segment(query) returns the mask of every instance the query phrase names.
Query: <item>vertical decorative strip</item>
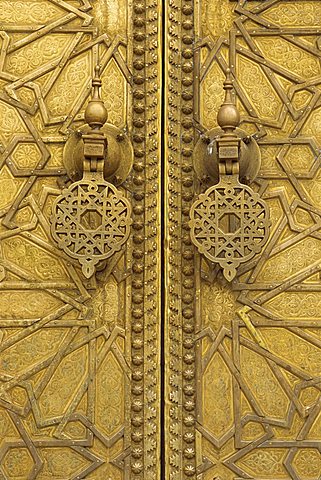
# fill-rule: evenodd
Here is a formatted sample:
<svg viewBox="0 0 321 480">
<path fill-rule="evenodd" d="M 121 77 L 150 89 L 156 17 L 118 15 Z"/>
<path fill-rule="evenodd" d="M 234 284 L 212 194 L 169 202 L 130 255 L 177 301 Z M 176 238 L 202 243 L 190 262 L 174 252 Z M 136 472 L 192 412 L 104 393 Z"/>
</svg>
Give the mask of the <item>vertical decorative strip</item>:
<svg viewBox="0 0 321 480">
<path fill-rule="evenodd" d="M 133 193 L 133 222 L 132 303 L 132 414 L 131 419 L 132 427 L 131 480 L 150 480 L 159 478 L 160 432 L 159 426 L 160 400 L 159 344 L 161 320 L 160 315 L 160 194 L 160 100 L 161 63 L 160 52 L 160 5 L 158 0 L 147 0 L 133 2 L 133 141 L 135 154 L 132 183 Z"/>
<path fill-rule="evenodd" d="M 168 291 L 171 297 L 167 311 L 167 347 L 166 356 L 171 359 L 167 366 L 167 409 L 166 413 L 167 449 L 166 457 L 169 462 L 166 478 L 172 480 L 191 479 L 196 478 L 195 440 L 195 316 L 194 249 L 191 243 L 188 224 L 190 207 L 194 196 L 194 188 L 192 158 L 194 142 L 194 126 L 193 122 L 194 106 L 193 78 L 194 68 L 193 60 L 194 52 L 193 2 L 189 0 L 175 0 L 170 3 L 167 22 L 167 86 L 168 95 L 167 104 L 168 140 L 166 156 L 168 164 L 167 174 L 168 178 L 167 187 L 168 200 L 167 205 L 168 268 L 167 273 Z"/>
</svg>

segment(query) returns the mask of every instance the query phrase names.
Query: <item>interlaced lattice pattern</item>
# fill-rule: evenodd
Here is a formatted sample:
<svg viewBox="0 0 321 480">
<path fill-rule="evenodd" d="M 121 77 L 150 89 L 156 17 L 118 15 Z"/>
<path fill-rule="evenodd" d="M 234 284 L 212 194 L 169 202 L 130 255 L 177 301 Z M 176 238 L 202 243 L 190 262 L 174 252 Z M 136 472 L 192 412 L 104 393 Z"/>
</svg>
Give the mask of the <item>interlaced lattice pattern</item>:
<svg viewBox="0 0 321 480">
<path fill-rule="evenodd" d="M 200 253 L 204 254 L 210 261 L 217 263 L 224 269 L 224 273 L 230 280 L 236 276 L 236 268 L 242 263 L 247 261 L 260 252 L 268 237 L 269 229 L 269 223 L 266 204 L 259 195 L 243 184 L 231 185 L 223 181 L 209 189 L 196 200 L 192 207 L 190 224 L 192 241 L 197 247 Z"/>
<path fill-rule="evenodd" d="M 100 261 L 111 257 L 115 252 L 120 250 L 128 238 L 130 230 L 130 204 L 113 185 L 103 181 L 93 182 L 83 180 L 73 184 L 59 196 L 55 203 L 52 221 L 52 235 L 62 249 L 69 255 L 78 259 L 82 266 L 83 272 L 86 277 L 90 277 L 94 272 L 94 266 Z"/>
</svg>

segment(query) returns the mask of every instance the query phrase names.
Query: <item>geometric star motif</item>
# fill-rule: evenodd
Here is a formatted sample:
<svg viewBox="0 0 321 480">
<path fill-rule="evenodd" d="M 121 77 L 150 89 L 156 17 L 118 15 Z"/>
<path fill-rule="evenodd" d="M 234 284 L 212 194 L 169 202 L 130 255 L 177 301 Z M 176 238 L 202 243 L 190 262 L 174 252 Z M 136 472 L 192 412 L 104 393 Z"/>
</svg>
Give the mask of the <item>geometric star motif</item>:
<svg viewBox="0 0 321 480">
<path fill-rule="evenodd" d="M 221 178 L 220 183 L 210 188 L 195 201 L 190 212 L 191 237 L 199 252 L 211 261 L 218 264 L 222 267 L 225 278 L 230 282 L 235 277 L 237 268 L 240 264 L 248 261 L 261 251 L 269 236 L 269 219 L 267 206 L 260 196 L 247 186 L 240 183 L 234 179 Z"/>
<path fill-rule="evenodd" d="M 89 278 L 93 275 L 95 265 L 100 261 L 108 258 L 121 249 L 129 237 L 131 208 L 129 201 L 112 185 L 102 180 L 96 181 L 82 180 L 74 183 L 59 196 L 54 203 L 51 228 L 52 236 L 59 246 L 68 255 L 79 260 L 85 277 Z"/>
</svg>

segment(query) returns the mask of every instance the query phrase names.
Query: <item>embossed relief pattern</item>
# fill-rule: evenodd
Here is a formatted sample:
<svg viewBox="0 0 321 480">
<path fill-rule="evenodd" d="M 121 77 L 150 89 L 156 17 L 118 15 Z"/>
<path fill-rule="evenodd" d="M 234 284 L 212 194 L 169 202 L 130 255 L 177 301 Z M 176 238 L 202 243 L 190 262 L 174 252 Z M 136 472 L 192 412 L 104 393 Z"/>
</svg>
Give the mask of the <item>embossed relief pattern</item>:
<svg viewBox="0 0 321 480">
<path fill-rule="evenodd" d="M 194 92 L 193 79 L 193 42 L 194 18 L 192 1 L 173 1 L 169 12 L 168 67 L 166 89 L 168 93 L 167 106 L 168 110 L 167 183 L 168 201 L 167 230 L 169 250 L 167 260 L 167 271 L 169 286 L 166 334 L 167 382 L 166 396 L 169 402 L 166 412 L 166 445 L 167 475 L 173 480 L 184 478 L 195 478 L 196 472 L 195 446 L 197 439 L 195 433 L 195 378 L 197 374 L 195 369 L 194 334 L 194 307 L 196 288 L 194 276 L 194 255 L 189 233 L 188 221 L 190 208 L 194 195 L 194 189 L 192 159 L 194 137 L 193 120 L 193 96 Z"/>
<path fill-rule="evenodd" d="M 0 1 L 0 151 L 1 155 L 0 182 L 0 459 L 0 477 L 4 479 L 137 479 L 157 478 L 158 398 L 157 375 L 158 353 L 158 277 L 157 207 L 158 149 L 158 1 L 135 4 L 133 9 L 124 1 L 54 0 Z M 67 179 L 62 160 L 63 147 L 70 131 L 83 123 L 93 70 L 99 59 L 104 85 L 103 95 L 111 121 L 131 134 L 135 147 L 135 170 L 122 189 L 132 201 L 134 214 L 133 237 L 125 249 L 118 253 L 90 280 L 84 279 L 78 264 L 55 247 L 51 239 L 49 220 L 53 203 Z"/>
<path fill-rule="evenodd" d="M 321 366 L 320 293 L 321 244 L 320 175 L 321 142 L 320 119 L 320 2 L 269 0 L 263 2 L 216 0 L 196 2 L 172 1 L 169 16 L 169 146 L 169 212 L 168 231 L 171 238 L 169 260 L 170 313 L 168 317 L 169 347 L 173 360 L 168 366 L 168 413 L 170 418 L 168 479 L 201 478 L 205 480 L 264 479 L 312 480 L 320 477 L 321 408 L 320 377 Z M 220 272 L 193 253 L 186 236 L 185 217 L 195 193 L 206 190 L 207 184 L 197 185 L 192 173 L 190 157 L 194 142 L 206 130 L 216 126 L 216 115 L 223 98 L 222 84 L 228 65 L 232 70 L 237 101 L 242 114 L 242 127 L 258 139 L 262 154 L 262 168 L 254 185 L 269 205 L 272 223 L 270 238 L 262 254 L 241 267 L 238 278 L 230 285 L 225 284 Z M 194 65 L 186 57 L 186 39 L 194 46 Z M 191 297 L 186 298 L 185 285 L 190 288 Z M 198 381 L 194 385 L 191 380 L 195 372 Z M 194 79 L 194 90 L 187 84 Z M 184 303 L 187 298 L 191 300 L 188 308 Z M 194 22 L 191 12 L 194 6 Z M 196 133 L 194 140 L 192 126 Z"/>
</svg>

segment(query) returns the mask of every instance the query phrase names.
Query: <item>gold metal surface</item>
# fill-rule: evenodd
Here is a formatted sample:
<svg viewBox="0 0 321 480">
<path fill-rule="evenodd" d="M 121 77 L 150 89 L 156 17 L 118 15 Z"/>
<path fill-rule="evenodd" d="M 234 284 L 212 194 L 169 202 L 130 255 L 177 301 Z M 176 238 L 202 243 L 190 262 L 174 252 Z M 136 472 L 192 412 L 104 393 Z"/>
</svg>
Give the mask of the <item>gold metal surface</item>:
<svg viewBox="0 0 321 480">
<path fill-rule="evenodd" d="M 0 477 L 4 479 L 119 480 L 159 478 L 159 398 L 159 340 L 160 230 L 159 193 L 160 149 L 160 2 L 148 0 L 142 5 L 121 0 L 0 0 L 0 218 Z M 130 148 L 126 138 L 120 156 L 128 154 L 126 172 L 118 172 L 122 183 L 118 190 L 130 200 L 133 216 L 132 230 L 125 249 L 98 266 L 96 274 L 89 279 L 84 276 L 78 261 L 57 248 L 51 237 L 50 220 L 53 204 L 68 180 L 69 166 L 64 165 L 63 148 L 80 128 L 85 137 L 89 129 L 82 130 L 85 110 L 91 93 L 91 80 L 98 61 L 103 84 L 102 93 L 114 131 L 122 132 L 134 145 Z M 118 148 L 111 139 L 110 145 L 115 158 Z M 92 150 L 102 147 L 88 138 Z"/>
<path fill-rule="evenodd" d="M 239 480 L 244 479 L 297 480 L 320 479 L 320 388 L 321 348 L 320 311 L 321 205 L 320 148 L 321 143 L 320 114 L 320 77 L 319 46 L 321 1 L 286 1 L 172 0 L 167 13 L 167 130 L 166 171 L 168 196 L 166 218 L 168 243 L 166 289 L 168 296 L 165 339 L 166 379 L 166 480 Z M 195 198 L 215 182 L 215 173 L 209 176 L 207 164 L 196 161 L 195 146 L 204 153 L 217 134 L 210 136 L 217 127 L 217 113 L 224 98 L 222 85 L 229 66 L 233 75 L 236 102 L 241 115 L 241 129 L 257 141 L 261 151 L 261 167 L 252 187 L 268 205 L 271 221 L 271 234 L 261 254 L 239 267 L 238 274 L 229 285 L 219 269 L 197 252 L 191 241 L 188 224 L 190 210 Z"/>
<path fill-rule="evenodd" d="M 233 82 L 230 69 L 227 69 L 227 75 L 224 84 L 225 98 L 217 117 L 221 130 L 211 147 L 217 151 L 216 158 L 218 162 L 218 183 L 208 189 L 196 199 L 191 208 L 189 221 L 191 240 L 198 250 L 202 254 L 211 262 L 219 264 L 222 269 L 225 279 L 231 282 L 235 277 L 239 266 L 243 263 L 247 262 L 260 252 L 268 240 L 270 223 L 268 209 L 263 199 L 248 186 L 239 182 L 241 149 L 242 140 L 236 131 L 240 121 L 240 114 L 237 108 L 232 94 L 233 88 Z M 250 137 L 246 137 L 252 144 L 256 144 L 255 140 Z M 248 157 L 248 163 L 257 161 L 255 157 L 252 159 Z M 200 149 L 196 148 L 198 155 Z"/>
<path fill-rule="evenodd" d="M 109 139 L 102 129 L 108 117 L 108 113 L 100 94 L 102 84 L 99 74 L 100 68 L 98 64 L 95 68 L 95 76 L 92 81 L 93 95 L 85 110 L 85 119 L 90 129 L 82 135 L 83 141 L 83 176 L 81 180 L 73 183 L 56 199 L 52 208 L 51 231 L 53 238 L 61 249 L 70 257 L 78 259 L 82 267 L 82 274 L 89 279 L 96 272 L 95 267 L 121 250 L 129 239 L 131 220 L 131 205 L 127 198 L 110 183 L 104 180 L 105 164 L 109 162 Z"/>
<path fill-rule="evenodd" d="M 219 264 L 222 269 L 225 279 L 231 282 L 236 276 L 238 267 L 244 263 L 249 262 L 256 255 L 260 253 L 268 239 L 270 223 L 266 203 L 249 187 L 239 182 L 238 175 L 221 175 L 219 183 L 209 188 L 195 200 L 191 208 L 189 225 L 191 229 L 191 240 L 201 254 L 211 262 Z"/>
<path fill-rule="evenodd" d="M 318 480 L 320 475 L 321 267 L 321 147 L 320 35 L 321 2 L 316 0 L 173 0 L 164 3 L 158 0 L 0 0 L 0 478 L 14 480 L 111 480 L 163 480 L 160 457 L 164 458 L 166 480 Z M 100 266 L 95 276 L 86 280 L 77 261 L 66 256 L 52 241 L 49 222 L 53 203 L 68 180 L 69 166 L 64 166 L 63 149 L 84 123 L 84 113 L 90 94 L 90 83 L 99 58 L 105 99 L 110 121 L 133 143 L 133 168 L 118 189 L 131 200 L 133 224 L 126 250 Z M 235 97 L 241 116 L 241 129 L 257 141 L 261 152 L 261 166 L 252 188 L 268 203 L 271 220 L 271 235 L 261 254 L 239 268 L 237 277 L 228 285 L 219 268 L 213 268 L 193 247 L 188 224 L 192 202 L 214 182 L 215 172 L 205 181 L 194 168 L 193 151 L 202 137 L 214 141 L 218 110 L 225 96 L 222 85 L 229 65 L 234 79 Z M 164 344 L 165 378 L 164 450 L 160 441 L 160 394 L 161 310 L 165 310 Z M 165 200 L 164 305 L 162 309 L 160 292 L 161 200 Z M 164 187 L 160 178 L 162 63 L 165 70 Z M 164 8 L 165 37 L 161 39 L 162 3 Z M 199 169 L 208 176 L 207 161 Z M 241 151 L 252 147 L 242 142 Z"/>
<path fill-rule="evenodd" d="M 104 165 L 104 176 L 105 180 L 110 182 L 117 186 L 123 184 L 129 175 L 133 165 L 134 154 L 132 145 L 128 136 L 119 128 L 112 124 L 106 123 L 101 129 L 108 140 L 108 161 Z M 73 182 L 81 179 L 83 172 L 83 164 L 84 150 L 83 135 L 87 134 L 90 128 L 86 125 L 84 125 L 71 132 L 70 136 L 66 142 L 63 155 L 63 162 L 68 176 Z"/>
<path fill-rule="evenodd" d="M 213 128 L 206 132 L 206 135 L 202 135 L 196 143 L 193 153 L 193 163 L 197 179 L 204 185 L 219 183 L 219 161 L 216 143 L 221 133 L 221 128 Z M 241 140 L 239 156 L 239 174 L 241 182 L 247 184 L 252 183 L 257 176 L 261 166 L 261 155 L 260 150 L 256 141 L 252 141 L 252 137 L 248 135 L 246 131 L 237 127 L 235 131 L 237 135 Z"/>
</svg>

